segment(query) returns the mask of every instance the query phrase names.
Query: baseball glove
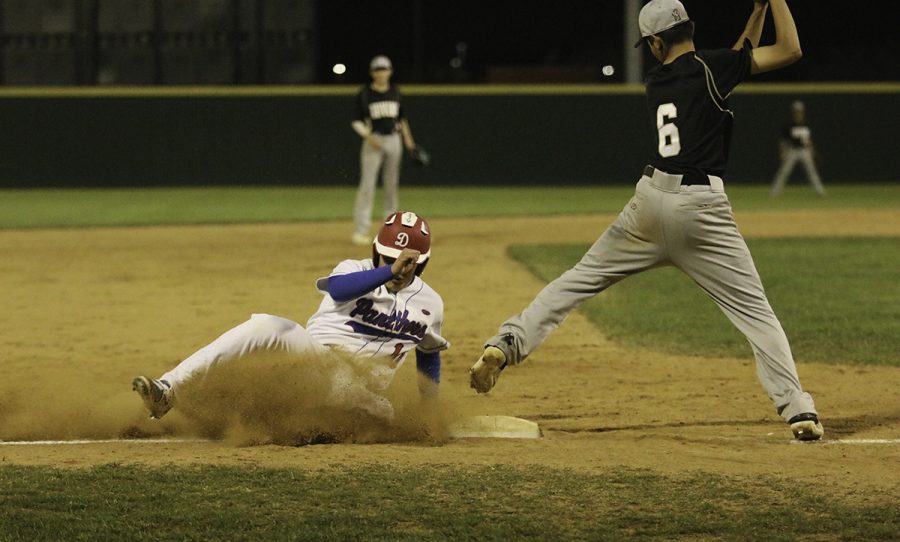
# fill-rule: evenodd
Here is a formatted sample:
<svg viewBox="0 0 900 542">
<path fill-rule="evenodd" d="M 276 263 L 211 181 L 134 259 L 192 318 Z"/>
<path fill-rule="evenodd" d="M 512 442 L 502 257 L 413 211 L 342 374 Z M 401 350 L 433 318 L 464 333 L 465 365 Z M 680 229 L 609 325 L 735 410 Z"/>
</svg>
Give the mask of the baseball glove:
<svg viewBox="0 0 900 542">
<path fill-rule="evenodd" d="M 431 160 L 430 153 L 421 146 L 417 144 L 410 153 L 411 158 L 414 163 L 422 167 L 428 166 Z"/>
<path fill-rule="evenodd" d="M 479 393 L 487 393 L 494 387 L 502 371 L 507 366 L 507 361 L 504 354 L 500 349 L 493 346 L 488 346 L 478 360 L 470 369 L 470 386 Z"/>
</svg>

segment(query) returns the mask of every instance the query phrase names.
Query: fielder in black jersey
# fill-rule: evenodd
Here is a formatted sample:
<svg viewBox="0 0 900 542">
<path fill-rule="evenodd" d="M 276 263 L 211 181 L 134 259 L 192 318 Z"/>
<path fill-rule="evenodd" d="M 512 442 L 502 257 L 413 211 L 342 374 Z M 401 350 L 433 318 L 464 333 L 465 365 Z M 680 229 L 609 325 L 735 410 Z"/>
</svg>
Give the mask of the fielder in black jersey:
<svg viewBox="0 0 900 542">
<path fill-rule="evenodd" d="M 378 90 L 367 84 L 361 88 L 357 96 L 357 107 L 355 113 L 354 122 L 358 121 L 368 125 L 370 129 L 370 133 L 387 136 L 392 135 L 400 131 L 401 120 L 406 118 L 404 117 L 399 88 L 390 82 L 385 90 Z"/>
<path fill-rule="evenodd" d="M 360 180 L 354 207 L 354 231 L 351 238 L 354 243 L 361 245 L 369 245 L 373 242 L 370 234 L 372 208 L 378 177 L 381 171 L 384 190 L 384 218 L 397 211 L 399 204 L 398 186 L 403 147 L 410 151 L 416 147 L 401 102 L 401 96 L 397 86 L 391 83 L 392 65 L 388 57 L 380 55 L 373 58 L 370 64 L 371 83 L 364 86 L 357 95 L 355 115 L 351 125 L 354 131 L 363 139 L 360 152 Z"/>
<path fill-rule="evenodd" d="M 802 163 L 809 181 L 819 196 L 825 196 L 825 190 L 816 166 L 814 155 L 814 147 L 810 129 L 806 121 L 806 115 L 804 102 L 798 100 L 793 102 L 791 106 L 791 121 L 782 127 L 780 141 L 779 141 L 781 164 L 773 179 L 770 195 L 774 197 L 781 193 L 791 173 L 798 162 Z"/>
<path fill-rule="evenodd" d="M 470 370 L 471 386 L 481 393 L 491 390 L 504 367 L 524 361 L 578 304 L 631 275 L 663 265 L 675 266 L 687 274 L 713 299 L 732 323 L 747 337 L 756 358 L 758 377 L 778 412 L 788 422 L 797 440 L 817 440 L 824 434 L 812 397 L 801 388 L 787 338 L 769 303 L 746 243 L 738 230 L 723 186 L 734 115 L 726 102 L 732 90 L 749 75 L 782 67 L 799 59 L 801 54 L 796 26 L 784 0 L 770 0 L 777 37 L 776 44 L 756 49 L 770 2 L 756 1 L 745 29 L 732 49 L 696 51 L 693 42 L 694 25 L 679 0 L 652 0 L 640 11 L 639 22 L 642 40 L 661 64 L 648 72 L 646 83 L 647 104 L 657 146 L 637 185 L 634 197 L 578 264 L 545 287 L 525 310 L 502 324 L 498 333 L 486 342 L 483 354 Z"/>
<path fill-rule="evenodd" d="M 690 178 L 702 180 L 706 175 L 724 176 L 730 143 L 733 120 L 733 113 L 727 106 L 726 100 L 733 89 L 749 75 L 751 44 L 746 40 L 740 50 L 726 49 L 699 51 L 683 54 L 668 64 L 662 64 L 650 70 L 646 79 L 646 95 L 651 124 L 658 132 L 658 145 L 650 160 L 650 165 L 672 174 L 686 175 Z"/>
</svg>

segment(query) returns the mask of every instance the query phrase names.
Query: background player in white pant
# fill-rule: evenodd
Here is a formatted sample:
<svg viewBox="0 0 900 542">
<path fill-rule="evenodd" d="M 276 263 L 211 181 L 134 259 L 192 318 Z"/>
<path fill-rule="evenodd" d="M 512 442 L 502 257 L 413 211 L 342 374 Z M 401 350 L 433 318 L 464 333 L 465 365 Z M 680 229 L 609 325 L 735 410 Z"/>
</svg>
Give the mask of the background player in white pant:
<svg viewBox="0 0 900 542">
<path fill-rule="evenodd" d="M 803 163 L 809 182 L 820 196 L 826 194 L 814 160 L 814 148 L 810 129 L 806 121 L 806 114 L 804 102 L 798 100 L 793 102 L 791 106 L 791 121 L 782 128 L 781 136 L 779 141 L 781 164 L 773 180 L 770 194 L 775 197 L 782 191 L 790 175 L 798 162 Z"/>
<path fill-rule="evenodd" d="M 801 388 L 787 338 L 768 301 L 747 246 L 737 229 L 722 179 L 727 157 L 733 118 L 725 99 L 746 76 L 775 69 L 796 61 L 801 55 L 798 34 L 785 0 L 770 0 L 777 38 L 773 46 L 757 48 L 767 10 L 767 3 L 757 1 L 745 29 L 733 49 L 695 51 L 693 40 L 694 26 L 679 0 L 652 0 L 640 11 L 639 24 L 643 39 L 661 64 L 648 72 L 646 90 L 650 117 L 658 136 L 656 150 L 638 183 L 634 197 L 578 264 L 545 287 L 525 310 L 502 324 L 498 334 L 487 341 L 483 354 L 471 369 L 471 384 L 479 393 L 491 390 L 505 365 L 521 363 L 579 304 L 626 277 L 662 265 L 674 265 L 690 276 L 714 301 L 751 344 L 757 363 L 757 373 L 762 385 L 799 440 L 816 440 L 823 434 L 811 396 Z"/>
<path fill-rule="evenodd" d="M 359 408 L 386 420 L 393 418 L 393 407 L 378 392 L 386 388 L 410 351 L 415 350 L 417 368 L 425 377 L 419 391 L 429 397 L 436 393 L 440 375 L 440 352 L 450 345 L 440 334 L 443 318 L 443 300 L 420 276 L 430 258 L 431 234 L 427 222 L 411 211 L 389 215 L 374 241 L 372 259 L 343 261 L 335 267 L 330 276 L 318 279 L 315 286 L 325 295 L 317 312 L 309 319 L 305 328 L 288 319 L 265 314 L 255 314 L 247 321 L 230 330 L 193 354 L 158 379 L 139 376 L 133 380 L 133 388 L 140 395 L 153 418 L 162 417 L 176 402 L 180 386 L 188 380 L 200 376 L 222 364 L 235 362 L 255 351 L 264 350 L 298 353 L 324 353 L 334 348 L 352 356 L 353 360 L 371 365 L 366 382 L 342 382 L 333 389 L 326 406 Z"/>
<path fill-rule="evenodd" d="M 398 87 L 391 83 L 392 65 L 388 57 L 379 54 L 370 61 L 370 75 L 373 81 L 361 89 L 357 96 L 356 115 L 350 126 L 363 139 L 360 152 L 360 179 L 354 207 L 354 232 L 351 238 L 354 243 L 366 246 L 370 241 L 371 214 L 379 171 L 382 175 L 384 193 L 384 217 L 395 212 L 399 205 L 399 177 L 404 146 L 409 152 L 415 148 L 415 143 L 401 103 L 401 96 Z"/>
</svg>

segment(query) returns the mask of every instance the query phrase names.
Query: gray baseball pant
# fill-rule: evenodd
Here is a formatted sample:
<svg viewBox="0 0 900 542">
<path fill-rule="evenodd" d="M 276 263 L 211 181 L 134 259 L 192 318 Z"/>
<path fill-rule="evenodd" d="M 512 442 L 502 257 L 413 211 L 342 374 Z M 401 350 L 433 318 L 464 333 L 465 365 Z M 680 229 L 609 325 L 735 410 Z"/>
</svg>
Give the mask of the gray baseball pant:
<svg viewBox="0 0 900 542">
<path fill-rule="evenodd" d="M 384 211 L 383 218 L 397 211 L 399 206 L 398 186 L 402 154 L 401 136 L 398 132 L 390 135 L 375 134 L 382 144 L 382 149 L 376 149 L 367 142 L 363 141 L 360 153 L 360 164 L 361 174 L 354 209 L 354 216 L 355 232 L 364 235 L 369 235 L 372 220 L 371 215 L 379 171 L 381 171 L 384 190 Z"/>
<path fill-rule="evenodd" d="M 672 264 L 687 274 L 712 298 L 729 319 L 747 337 L 756 358 L 758 379 L 785 421 L 800 413 L 816 413 L 813 398 L 802 390 L 787 338 L 769 303 L 749 250 L 735 223 L 722 179 L 710 175 L 710 185 L 681 185 L 681 176 L 667 174 L 656 170 L 652 177 L 642 176 L 631 201 L 577 264 L 545 287 L 524 311 L 502 323 L 498 334 L 485 343 L 501 348 L 511 364 L 520 363 L 539 346 L 570 312 L 583 302 L 628 276 L 656 267 Z"/>
<path fill-rule="evenodd" d="M 799 161 L 804 167 L 809 181 L 819 195 L 823 195 L 825 191 L 814 161 L 810 148 L 791 148 L 787 152 L 785 157 L 778 171 L 776 172 L 771 189 L 771 195 L 778 195 L 783 189 L 791 173 Z"/>
</svg>

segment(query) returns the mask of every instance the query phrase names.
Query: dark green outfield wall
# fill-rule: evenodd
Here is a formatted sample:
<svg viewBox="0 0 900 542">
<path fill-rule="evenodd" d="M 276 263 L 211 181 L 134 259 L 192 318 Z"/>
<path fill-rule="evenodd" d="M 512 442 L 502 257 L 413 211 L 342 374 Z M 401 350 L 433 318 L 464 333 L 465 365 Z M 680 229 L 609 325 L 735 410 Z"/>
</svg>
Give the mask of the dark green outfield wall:
<svg viewBox="0 0 900 542">
<path fill-rule="evenodd" d="M 353 89 L 312 91 L 230 90 L 166 90 L 166 96 L 148 89 L 133 93 L 12 91 L 0 94 L 0 187 L 87 186 L 148 186 L 214 184 L 317 184 L 352 185 L 357 181 L 359 138 L 349 129 Z M 402 182 L 428 184 L 626 184 L 635 182 L 656 138 L 645 112 L 643 97 L 636 88 L 610 94 L 607 87 L 586 87 L 570 94 L 554 89 L 510 90 L 510 94 L 488 87 L 455 90 L 408 89 L 406 106 L 415 135 L 433 154 L 433 166 L 422 170 L 406 164 Z M 777 164 L 777 134 L 792 100 L 800 96 L 806 103 L 814 138 L 824 160 L 821 170 L 826 182 L 886 182 L 900 179 L 900 153 L 894 136 L 900 126 L 900 94 L 896 90 L 870 91 L 839 88 L 833 94 L 809 89 L 763 91 L 759 87 L 732 97 L 736 126 L 727 182 L 768 182 Z"/>
</svg>

